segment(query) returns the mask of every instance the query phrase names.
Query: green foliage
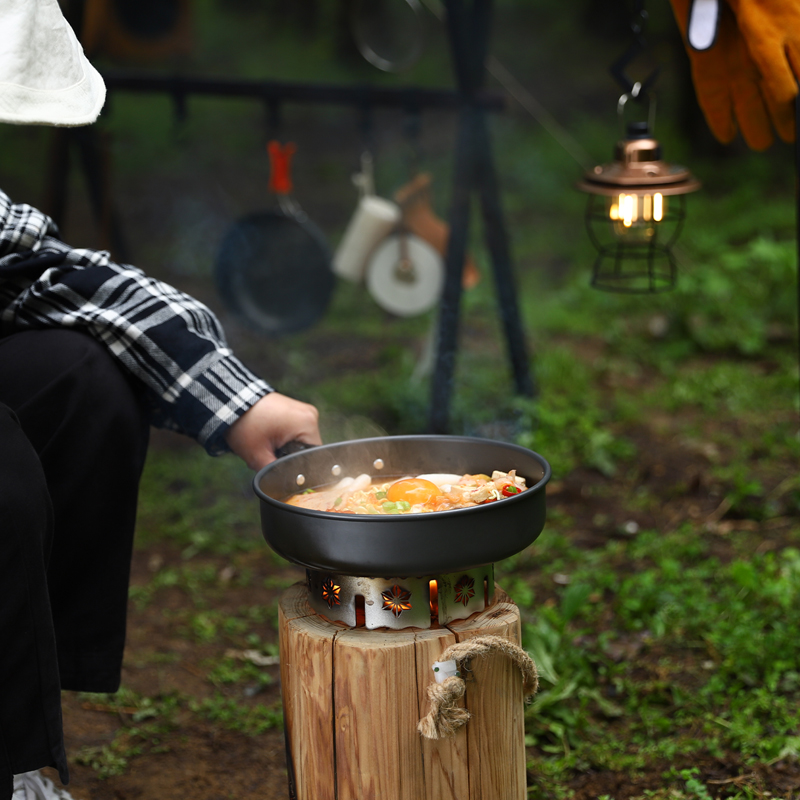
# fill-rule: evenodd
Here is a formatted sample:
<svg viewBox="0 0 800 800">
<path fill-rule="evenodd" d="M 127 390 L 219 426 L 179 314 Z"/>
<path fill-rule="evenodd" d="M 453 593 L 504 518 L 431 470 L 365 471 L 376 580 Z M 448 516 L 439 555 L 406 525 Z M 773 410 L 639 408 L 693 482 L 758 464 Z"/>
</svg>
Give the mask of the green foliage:
<svg viewBox="0 0 800 800">
<path fill-rule="evenodd" d="M 565 348 L 555 348 L 542 355 L 537 371 L 541 394 L 537 400 L 517 399 L 517 407 L 521 415 L 519 423 L 521 432 L 517 436 L 517 442 L 546 455 L 556 477 L 564 477 L 578 465 L 595 468 L 608 477 L 615 474 L 618 462 L 633 457 L 634 449 L 630 442 L 614 433 L 614 412 L 602 399 L 596 388 L 592 370 Z"/>
<path fill-rule="evenodd" d="M 273 706 L 265 706 L 261 705 L 249 706 L 238 703 L 234 700 L 221 694 L 216 694 L 212 697 L 198 701 L 194 700 L 190 701 L 189 708 L 210 721 L 218 724 L 227 729 L 238 731 L 253 736 L 261 734 L 271 729 L 281 727 L 283 723 L 283 714 L 279 703 Z"/>
<path fill-rule="evenodd" d="M 89 767 L 94 770 L 100 780 L 123 774 L 128 768 L 128 757 L 119 753 L 113 746 L 83 746 L 73 756 L 75 763 Z"/>
<path fill-rule="evenodd" d="M 198 447 L 178 450 L 150 449 L 141 482 L 137 530 L 137 543 L 142 546 L 157 540 L 170 541 L 182 549 L 184 558 L 189 559 L 201 553 L 227 555 L 264 546 L 258 527 L 258 518 L 253 505 L 252 474 L 242 462 L 232 456 L 211 459 Z"/>
<path fill-rule="evenodd" d="M 667 777 L 672 778 L 678 778 L 685 781 L 686 796 L 698 800 L 711 800 L 711 796 L 708 791 L 705 785 L 698 779 L 699 769 L 695 768 L 677 770 L 674 769 L 667 773 Z"/>
<path fill-rule="evenodd" d="M 760 236 L 743 244 L 720 246 L 719 242 L 700 248 L 683 270 L 675 291 L 664 305 L 683 335 L 705 351 L 736 350 L 747 356 L 764 353 L 768 345 L 771 331 L 775 325 L 792 326 L 795 318 L 796 297 L 786 289 L 794 284 L 797 260 L 797 245 L 793 239 L 780 241 L 768 236 Z"/>
<path fill-rule="evenodd" d="M 701 747 L 708 753 L 735 751 L 746 760 L 767 762 L 797 753 L 800 727 L 800 645 L 795 634 L 800 624 L 800 550 L 791 548 L 721 563 L 709 552 L 708 542 L 689 526 L 674 532 L 643 532 L 622 547 L 618 542 L 559 565 L 569 570 L 569 581 L 556 604 L 528 604 L 522 642 L 539 666 L 542 688 L 526 713 L 529 744 L 564 770 L 590 764 L 598 768 L 625 770 L 642 768 L 650 757 L 678 760 Z M 682 797 L 705 798 L 707 790 L 696 772 L 679 767 L 668 778 L 681 780 Z M 645 664 L 654 665 L 653 653 L 662 653 L 657 667 L 640 668 L 637 655 L 648 653 Z M 621 577 L 615 568 L 621 557 L 636 568 Z M 691 733 L 702 730 L 702 745 Z"/>
<path fill-rule="evenodd" d="M 693 352 L 722 353 L 734 352 L 750 357 L 769 353 L 778 343 L 792 337 L 796 315 L 796 294 L 791 289 L 796 283 L 797 246 L 794 237 L 775 223 L 786 204 L 771 204 L 773 230 L 766 226 L 742 239 L 741 230 L 751 212 L 742 209 L 720 229 L 718 219 L 708 220 L 708 228 L 697 231 L 679 247 L 678 277 L 675 290 L 658 295 L 625 296 L 591 290 L 586 273 L 572 272 L 569 280 L 558 287 L 547 287 L 555 302 L 541 304 L 541 277 L 532 274 L 525 279 L 532 285 L 524 302 L 533 304 L 526 313 L 535 326 L 545 330 L 600 335 L 618 351 L 669 367 Z M 664 331 L 654 335 L 648 331 L 648 321 L 657 315 L 663 318 Z"/>
<path fill-rule="evenodd" d="M 168 740 L 170 735 L 177 727 L 179 714 L 187 701 L 176 693 L 162 694 L 151 697 L 141 695 L 124 687 L 112 695 L 84 693 L 80 696 L 87 702 L 114 713 L 125 722 L 117 729 L 110 744 L 99 746 L 86 746 L 79 748 L 73 757 L 76 762 L 92 768 L 101 780 L 125 773 L 131 759 L 144 754 L 155 754 L 169 750 Z"/>
<path fill-rule="evenodd" d="M 216 686 L 223 686 L 240 683 L 247 682 L 252 692 L 256 693 L 273 682 L 273 678 L 268 672 L 249 661 L 235 660 L 231 658 L 223 658 L 208 673 L 208 680 Z"/>
<path fill-rule="evenodd" d="M 710 414 L 715 414 L 722 408 L 738 416 L 751 415 L 765 410 L 766 403 L 781 402 L 790 408 L 797 393 L 797 377 L 794 373 L 793 365 L 767 372 L 764 368 L 747 361 L 723 360 L 695 365 L 677 365 L 664 368 L 669 380 L 666 397 L 661 398 L 669 410 L 675 411 L 688 406 L 695 406 Z"/>
<path fill-rule="evenodd" d="M 169 751 L 173 735 L 179 728 L 190 725 L 192 715 L 229 730 L 238 731 L 249 736 L 257 736 L 282 725 L 283 717 L 279 703 L 270 705 L 242 703 L 217 691 L 210 696 L 200 699 L 175 692 L 150 696 L 141 695 L 123 686 L 118 692 L 112 695 L 84 693 L 81 698 L 103 710 L 115 713 L 123 721 L 110 744 L 101 746 L 85 746 L 78 749 L 73 757 L 75 762 L 92 768 L 101 780 L 126 773 L 131 759 L 139 756 Z M 233 678 L 231 672 L 212 671 L 209 677 L 215 682 L 228 685 L 244 680 L 250 681 L 254 676 L 252 671 L 245 667 Z M 270 681 L 261 677 L 256 685 L 262 687 Z"/>
<path fill-rule="evenodd" d="M 165 567 L 158 570 L 148 584 L 130 586 L 129 597 L 140 610 L 150 604 L 155 596 L 161 589 L 177 588 L 183 591 L 190 599 L 194 608 L 207 606 L 209 596 L 214 588 L 224 586 L 225 581 L 221 580 L 216 567 L 211 564 L 186 564 L 178 568 Z"/>
</svg>

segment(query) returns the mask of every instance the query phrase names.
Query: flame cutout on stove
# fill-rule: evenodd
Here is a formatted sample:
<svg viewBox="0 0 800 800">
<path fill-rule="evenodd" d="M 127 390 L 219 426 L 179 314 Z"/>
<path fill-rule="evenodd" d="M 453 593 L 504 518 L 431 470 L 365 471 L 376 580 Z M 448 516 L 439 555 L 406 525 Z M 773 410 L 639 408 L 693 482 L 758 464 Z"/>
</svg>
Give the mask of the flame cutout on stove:
<svg viewBox="0 0 800 800">
<path fill-rule="evenodd" d="M 321 589 L 322 597 L 328 605 L 329 609 L 336 605 L 340 605 L 341 601 L 340 597 L 341 587 L 334 583 L 332 579 L 328 578 L 323 583 Z"/>
<path fill-rule="evenodd" d="M 410 601 L 411 592 L 395 584 L 389 590 L 382 592 L 383 602 L 383 609 L 391 611 L 398 618 L 403 611 L 412 609 L 412 605 Z"/>
<path fill-rule="evenodd" d="M 475 594 L 474 583 L 474 579 L 465 575 L 459 579 L 454 588 L 456 602 L 460 603 L 466 606 Z"/>
</svg>

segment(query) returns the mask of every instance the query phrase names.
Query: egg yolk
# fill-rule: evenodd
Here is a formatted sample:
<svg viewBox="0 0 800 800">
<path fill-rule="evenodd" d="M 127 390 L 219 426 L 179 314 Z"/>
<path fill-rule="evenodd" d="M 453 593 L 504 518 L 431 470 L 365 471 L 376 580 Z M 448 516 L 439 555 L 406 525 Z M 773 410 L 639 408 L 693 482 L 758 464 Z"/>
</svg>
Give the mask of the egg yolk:
<svg viewBox="0 0 800 800">
<path fill-rule="evenodd" d="M 387 500 L 394 502 L 403 500 L 409 502 L 412 506 L 427 502 L 433 498 L 442 494 L 438 486 L 429 480 L 420 478 L 409 478 L 400 480 L 391 485 L 387 491 Z"/>
</svg>

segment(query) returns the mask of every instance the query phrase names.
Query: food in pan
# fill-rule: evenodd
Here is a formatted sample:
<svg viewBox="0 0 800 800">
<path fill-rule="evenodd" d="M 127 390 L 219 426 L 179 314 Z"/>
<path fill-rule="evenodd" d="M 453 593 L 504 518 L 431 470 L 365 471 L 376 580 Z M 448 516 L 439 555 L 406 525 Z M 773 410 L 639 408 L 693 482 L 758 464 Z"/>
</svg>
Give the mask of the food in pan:
<svg viewBox="0 0 800 800">
<path fill-rule="evenodd" d="M 361 515 L 387 515 L 432 512 L 471 507 L 497 501 L 518 494 L 527 488 L 525 479 L 512 470 L 508 472 L 494 471 L 491 476 L 483 474 L 429 474 L 405 477 L 383 482 L 374 482 L 371 476 L 363 474 L 355 478 L 347 477 L 331 487 L 307 491 L 293 495 L 285 502 L 299 507 L 316 510 Z"/>
</svg>

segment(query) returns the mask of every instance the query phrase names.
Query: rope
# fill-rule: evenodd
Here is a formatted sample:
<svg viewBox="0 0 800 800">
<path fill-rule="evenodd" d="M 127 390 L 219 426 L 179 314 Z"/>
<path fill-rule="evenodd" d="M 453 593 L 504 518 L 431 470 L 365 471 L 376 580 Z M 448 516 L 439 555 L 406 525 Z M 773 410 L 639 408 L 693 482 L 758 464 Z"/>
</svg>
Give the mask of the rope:
<svg viewBox="0 0 800 800">
<path fill-rule="evenodd" d="M 433 683 L 428 686 L 427 691 L 430 707 L 428 714 L 419 721 L 418 730 L 425 737 L 431 739 L 439 739 L 451 736 L 468 721 L 471 715 L 467 709 L 457 705 L 457 701 L 464 695 L 466 688 L 465 680 L 459 676 L 453 676 L 445 679 L 441 684 Z M 523 696 L 527 699 L 538 690 L 538 673 L 535 663 L 523 649 L 513 642 L 500 636 L 483 635 L 450 646 L 439 657 L 442 662 L 452 660 L 457 662 L 463 672 L 463 663 L 475 657 L 485 657 L 493 653 L 499 653 L 508 657 L 519 669 L 523 678 Z"/>
</svg>

